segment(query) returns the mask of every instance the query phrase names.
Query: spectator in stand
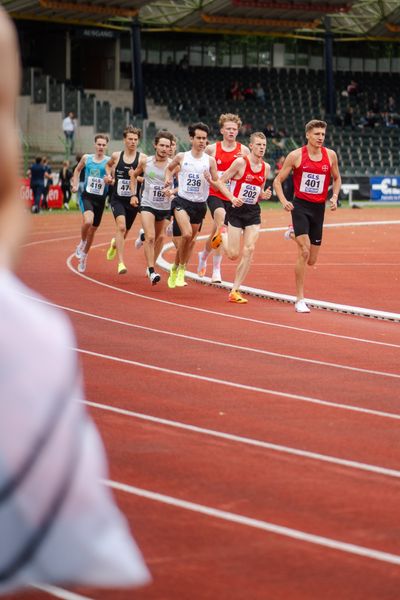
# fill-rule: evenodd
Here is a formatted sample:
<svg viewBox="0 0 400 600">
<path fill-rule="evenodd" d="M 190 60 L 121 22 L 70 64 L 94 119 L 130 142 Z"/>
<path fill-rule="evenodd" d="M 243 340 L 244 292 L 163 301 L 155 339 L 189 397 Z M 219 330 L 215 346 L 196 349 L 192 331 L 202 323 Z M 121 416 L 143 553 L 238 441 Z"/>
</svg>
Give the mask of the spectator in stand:
<svg viewBox="0 0 400 600">
<path fill-rule="evenodd" d="M 73 152 L 74 144 L 74 138 L 76 126 L 76 123 L 73 112 L 69 112 L 67 116 L 63 121 L 63 129 L 66 141 L 67 149 L 69 154 Z"/>
<path fill-rule="evenodd" d="M 390 114 L 387 114 L 386 116 L 385 123 L 386 127 L 391 128 L 398 128 L 399 126 L 398 122 L 396 121 L 394 116 Z"/>
<path fill-rule="evenodd" d="M 276 133 L 276 137 L 271 140 L 273 144 L 281 150 L 285 149 L 288 138 L 288 134 L 285 129 L 281 129 Z"/>
<path fill-rule="evenodd" d="M 376 94 L 375 94 L 369 106 L 369 110 L 376 115 L 380 115 L 380 105 L 379 100 Z"/>
<path fill-rule="evenodd" d="M 397 114 L 397 106 L 395 98 L 391 95 L 392 96 L 389 96 L 387 104 L 387 112 L 390 114 Z"/>
<path fill-rule="evenodd" d="M 47 210 L 49 209 L 48 204 L 48 196 L 50 188 L 50 187 L 53 183 L 52 174 L 52 169 L 48 161 L 48 157 L 43 157 L 42 162 L 45 168 L 45 173 L 49 174 L 48 175 L 47 179 L 45 181 L 45 188 L 43 196 L 42 207 L 43 209 Z"/>
<path fill-rule="evenodd" d="M 373 128 L 379 126 L 379 119 L 378 115 L 377 115 L 370 110 L 368 110 L 366 116 L 362 118 L 360 125 L 363 128 Z"/>
<path fill-rule="evenodd" d="M 63 165 L 59 173 L 59 183 L 61 187 L 63 193 L 64 199 L 64 208 L 69 210 L 69 203 L 71 196 L 71 181 L 73 173 L 69 167 L 69 161 L 67 160 L 63 162 Z"/>
<path fill-rule="evenodd" d="M 35 160 L 35 163 L 33 163 L 28 171 L 28 175 L 30 178 L 30 186 L 32 190 L 34 204 L 33 202 L 32 211 L 34 213 L 39 213 L 41 208 L 41 198 L 44 194 L 45 190 L 45 182 L 48 177 L 48 173 L 46 173 L 45 165 L 43 163 L 42 157 L 38 156 Z"/>
<path fill-rule="evenodd" d="M 251 124 L 249 123 L 245 123 L 244 125 L 243 123 L 239 129 L 239 135 L 243 137 L 247 137 L 251 135 L 253 129 Z"/>
<path fill-rule="evenodd" d="M 243 96 L 241 86 L 237 80 L 232 83 L 232 84 L 229 91 L 230 97 L 233 100 L 243 100 Z"/>
<path fill-rule="evenodd" d="M 265 105 L 266 103 L 266 96 L 265 91 L 260 82 L 257 82 L 255 90 L 255 97 L 258 103 Z"/>
<path fill-rule="evenodd" d="M 246 101 L 255 101 L 256 99 L 255 92 L 252 86 L 250 85 L 246 87 L 245 87 L 243 91 L 243 96 Z"/>
<path fill-rule="evenodd" d="M 188 56 L 186 53 L 179 62 L 179 65 L 178 65 L 181 69 L 186 70 L 189 68 L 189 61 Z"/>
<path fill-rule="evenodd" d="M 268 138 L 276 138 L 277 136 L 277 132 L 272 122 L 268 122 L 266 125 L 266 127 L 263 132 L 267 139 Z"/>
<path fill-rule="evenodd" d="M 347 87 L 346 91 L 347 91 L 348 96 L 351 96 L 357 98 L 357 97 L 359 93 L 359 87 L 358 83 L 354 80 L 351 80 L 351 81 Z"/>
<path fill-rule="evenodd" d="M 354 122 L 354 108 L 349 105 L 348 105 L 345 112 L 343 120 L 343 126 L 346 127 L 350 127 L 353 131 L 355 127 Z"/>
</svg>

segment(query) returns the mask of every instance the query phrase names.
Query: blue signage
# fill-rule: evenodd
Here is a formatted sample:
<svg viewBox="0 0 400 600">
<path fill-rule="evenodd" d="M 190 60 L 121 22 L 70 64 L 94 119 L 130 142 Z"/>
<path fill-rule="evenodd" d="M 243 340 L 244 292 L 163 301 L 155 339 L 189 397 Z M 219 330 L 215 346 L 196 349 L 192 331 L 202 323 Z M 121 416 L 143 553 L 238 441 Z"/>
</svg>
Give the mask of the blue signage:
<svg viewBox="0 0 400 600">
<path fill-rule="evenodd" d="M 400 177 L 390 176 L 385 177 L 370 177 L 370 194 L 371 200 L 377 201 L 388 202 L 395 201 L 400 202 Z"/>
</svg>

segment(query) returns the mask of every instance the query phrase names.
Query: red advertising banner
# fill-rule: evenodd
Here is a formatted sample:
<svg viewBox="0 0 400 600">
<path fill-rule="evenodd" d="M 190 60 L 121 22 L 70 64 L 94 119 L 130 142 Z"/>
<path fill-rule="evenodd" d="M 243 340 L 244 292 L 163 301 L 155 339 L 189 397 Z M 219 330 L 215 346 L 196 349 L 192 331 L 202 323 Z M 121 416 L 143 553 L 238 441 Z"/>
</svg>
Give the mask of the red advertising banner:
<svg viewBox="0 0 400 600">
<path fill-rule="evenodd" d="M 47 200 L 49 208 L 63 208 L 63 193 L 61 187 L 57 185 L 50 185 Z M 28 207 L 31 207 L 33 203 L 33 195 L 32 191 L 30 187 L 30 182 L 28 178 L 21 180 L 20 195 L 22 199 Z"/>
</svg>

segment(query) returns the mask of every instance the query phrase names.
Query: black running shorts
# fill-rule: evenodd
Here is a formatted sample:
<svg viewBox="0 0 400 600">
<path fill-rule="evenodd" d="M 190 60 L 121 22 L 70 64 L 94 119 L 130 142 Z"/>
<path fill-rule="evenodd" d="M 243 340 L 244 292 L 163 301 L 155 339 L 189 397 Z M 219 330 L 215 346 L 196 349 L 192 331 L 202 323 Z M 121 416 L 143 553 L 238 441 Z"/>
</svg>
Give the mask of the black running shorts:
<svg viewBox="0 0 400 600">
<path fill-rule="evenodd" d="M 325 202 L 320 203 L 316 203 L 294 197 L 293 202 L 294 208 L 292 212 L 292 219 L 295 236 L 308 235 L 310 239 L 311 244 L 317 246 L 321 245 L 325 208 Z"/>
<path fill-rule="evenodd" d="M 83 212 L 90 211 L 94 213 L 93 226 L 98 227 L 101 222 L 105 206 L 106 197 L 104 196 L 95 197 L 95 196 L 88 194 L 84 191 L 82 195 Z"/>
<path fill-rule="evenodd" d="M 207 200 L 207 204 L 213 218 L 214 218 L 214 213 L 217 208 L 222 208 L 225 212 L 230 204 L 231 206 L 231 202 L 227 200 L 225 201 L 222 199 L 216 196 L 210 195 Z"/>
<path fill-rule="evenodd" d="M 261 224 L 261 209 L 259 203 L 253 205 L 245 204 L 239 207 L 236 207 L 232 205 L 228 208 L 227 213 L 227 222 L 234 227 L 244 229 L 249 226 Z"/>
<path fill-rule="evenodd" d="M 189 218 L 191 224 L 198 224 L 202 223 L 207 211 L 207 202 L 193 202 L 180 197 L 181 196 L 177 196 L 172 200 L 171 207 L 172 213 L 183 210 L 188 214 Z"/>
<path fill-rule="evenodd" d="M 113 196 L 110 202 L 110 206 L 113 213 L 115 219 L 120 216 L 125 216 L 126 228 L 128 232 L 130 230 L 137 215 L 139 211 L 139 206 L 132 206 L 128 200 L 122 200 L 118 197 Z"/>
</svg>

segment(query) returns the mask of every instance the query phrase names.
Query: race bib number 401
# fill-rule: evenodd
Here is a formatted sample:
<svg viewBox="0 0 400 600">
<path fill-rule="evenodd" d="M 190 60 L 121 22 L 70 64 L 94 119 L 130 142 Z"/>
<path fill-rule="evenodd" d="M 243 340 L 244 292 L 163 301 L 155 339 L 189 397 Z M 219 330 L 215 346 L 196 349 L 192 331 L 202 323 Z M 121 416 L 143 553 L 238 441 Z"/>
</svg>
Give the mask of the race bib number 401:
<svg viewBox="0 0 400 600">
<path fill-rule="evenodd" d="M 301 181 L 300 186 L 300 191 L 305 193 L 312 194 L 320 194 L 324 188 L 324 184 L 326 175 L 324 174 L 317 174 L 313 173 L 303 172 Z"/>
<path fill-rule="evenodd" d="M 104 193 L 105 187 L 105 183 L 103 179 L 99 177 L 89 176 L 87 181 L 86 192 L 94 195 L 98 195 L 102 196 Z"/>
</svg>

